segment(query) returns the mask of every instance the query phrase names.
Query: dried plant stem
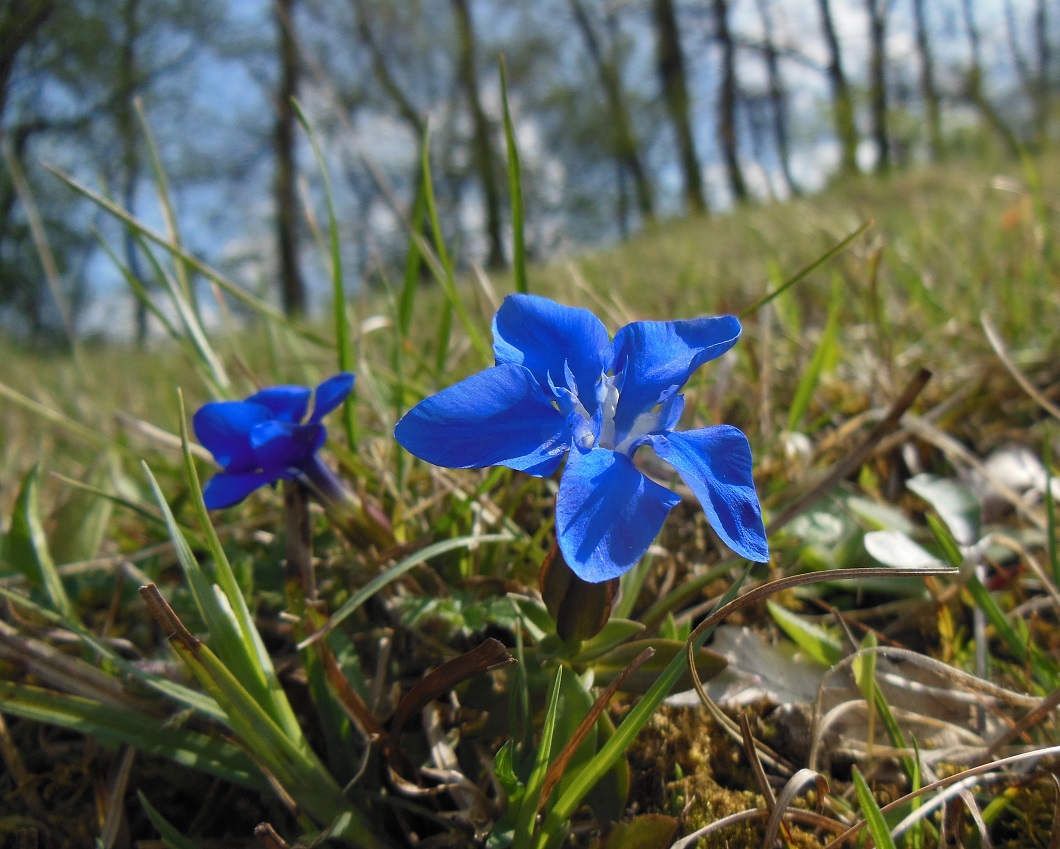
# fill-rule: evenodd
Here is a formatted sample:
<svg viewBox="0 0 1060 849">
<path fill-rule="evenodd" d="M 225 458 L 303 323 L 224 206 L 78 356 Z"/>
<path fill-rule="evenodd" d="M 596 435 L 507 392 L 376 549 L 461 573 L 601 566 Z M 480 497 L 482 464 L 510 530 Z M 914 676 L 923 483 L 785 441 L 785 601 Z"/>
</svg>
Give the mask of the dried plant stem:
<svg viewBox="0 0 1060 849">
<path fill-rule="evenodd" d="M 1060 408 L 1047 399 L 1031 382 L 1018 367 L 1008 351 L 1003 340 L 986 313 L 980 314 L 980 321 L 989 342 L 1002 364 L 1026 393 L 1045 410 L 1056 419 L 1060 420 Z"/>
<path fill-rule="evenodd" d="M 807 491 L 775 516 L 767 527 L 767 534 L 771 536 L 787 524 L 863 464 L 877 444 L 892 431 L 897 428 L 903 416 L 912 405 L 931 377 L 931 372 L 921 368 L 893 404 L 886 414 L 877 424 L 863 442 L 846 457 L 831 468 Z"/>
</svg>

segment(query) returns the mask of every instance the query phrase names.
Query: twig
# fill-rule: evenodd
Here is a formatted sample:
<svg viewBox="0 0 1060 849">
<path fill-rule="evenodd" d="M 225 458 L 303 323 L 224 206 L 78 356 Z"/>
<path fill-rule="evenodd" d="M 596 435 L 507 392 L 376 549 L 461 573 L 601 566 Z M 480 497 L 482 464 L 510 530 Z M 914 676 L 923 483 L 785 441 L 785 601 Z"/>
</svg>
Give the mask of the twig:
<svg viewBox="0 0 1060 849">
<path fill-rule="evenodd" d="M 899 426 L 902 418 L 931 378 L 931 371 L 920 369 L 891 407 L 887 413 L 875 426 L 863 443 L 842 460 L 837 463 L 810 489 L 776 515 L 767 527 L 767 535 L 772 535 L 801 513 L 857 468 L 866 460 L 877 443 Z"/>
</svg>

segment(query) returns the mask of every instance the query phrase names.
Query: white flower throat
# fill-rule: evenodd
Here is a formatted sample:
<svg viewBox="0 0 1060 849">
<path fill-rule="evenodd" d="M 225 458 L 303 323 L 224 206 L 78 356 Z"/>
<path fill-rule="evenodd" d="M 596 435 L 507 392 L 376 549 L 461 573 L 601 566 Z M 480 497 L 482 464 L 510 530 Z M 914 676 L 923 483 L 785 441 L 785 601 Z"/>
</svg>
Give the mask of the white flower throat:
<svg viewBox="0 0 1060 849">
<path fill-rule="evenodd" d="M 672 395 L 661 404 L 638 414 L 627 432 L 618 434 L 615 420 L 621 393 L 615 382 L 622 383 L 616 375 L 601 375 L 594 388 L 597 402 L 597 412 L 591 416 L 578 396 L 577 387 L 572 375 L 568 372 L 567 379 L 569 390 L 553 386 L 561 410 L 567 414 L 572 433 L 572 441 L 579 450 L 587 451 L 597 446 L 630 456 L 639 439 L 647 434 L 669 430 L 672 426 L 673 413 L 681 414 L 674 406 L 683 402 L 681 395 Z"/>
</svg>

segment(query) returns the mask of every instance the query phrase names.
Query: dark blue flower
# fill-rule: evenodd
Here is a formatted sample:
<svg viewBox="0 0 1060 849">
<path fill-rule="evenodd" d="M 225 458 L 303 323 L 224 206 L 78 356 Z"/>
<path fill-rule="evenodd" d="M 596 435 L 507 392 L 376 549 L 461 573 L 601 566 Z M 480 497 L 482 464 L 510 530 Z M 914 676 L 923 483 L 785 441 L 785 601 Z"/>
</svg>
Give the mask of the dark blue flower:
<svg viewBox="0 0 1060 849">
<path fill-rule="evenodd" d="M 208 509 L 218 509 L 236 504 L 257 488 L 285 479 L 303 476 L 313 481 L 323 473 L 316 453 L 326 441 L 326 431 L 320 420 L 346 400 L 353 388 L 354 374 L 341 373 L 319 384 L 315 392 L 313 411 L 306 420 L 312 389 L 302 386 L 278 386 L 261 390 L 243 401 L 224 401 L 207 403 L 193 416 L 193 426 L 200 443 L 209 450 L 223 469 L 208 482 L 203 493 Z"/>
<path fill-rule="evenodd" d="M 768 547 L 753 479 L 750 448 L 744 435 L 731 425 L 682 432 L 673 431 L 685 407 L 681 389 L 697 367 L 732 348 L 742 329 L 733 315 L 669 322 L 635 322 L 622 328 L 611 341 L 603 324 L 589 311 L 560 305 L 539 296 L 513 295 L 506 298 L 493 322 L 495 365 L 426 399 L 407 413 L 394 429 L 396 438 L 410 453 L 437 465 L 460 468 L 500 465 L 547 477 L 569 456 L 559 486 L 556 508 L 557 539 L 565 560 L 580 578 L 594 583 L 622 575 L 643 556 L 679 497 L 640 472 L 631 460 L 639 447 L 647 445 L 673 466 L 698 498 L 710 522 L 727 546 L 743 557 L 760 562 L 768 561 Z"/>
</svg>

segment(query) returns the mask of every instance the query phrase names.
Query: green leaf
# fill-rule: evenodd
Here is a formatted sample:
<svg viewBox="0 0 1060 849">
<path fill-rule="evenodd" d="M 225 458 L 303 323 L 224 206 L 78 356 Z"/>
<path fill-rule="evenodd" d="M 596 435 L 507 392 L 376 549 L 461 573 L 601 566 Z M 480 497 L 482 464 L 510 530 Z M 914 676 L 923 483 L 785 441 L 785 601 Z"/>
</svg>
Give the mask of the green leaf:
<svg viewBox="0 0 1060 849">
<path fill-rule="evenodd" d="M 96 557 L 102 544 L 112 512 L 113 503 L 110 499 L 99 496 L 85 489 L 77 488 L 67 498 L 55 515 L 51 546 L 55 562 L 61 564 L 85 561 Z M 114 458 L 110 452 L 106 452 L 95 462 L 86 475 L 86 483 L 91 487 L 101 488 L 111 476 Z"/>
<path fill-rule="evenodd" d="M 622 683 L 621 691 L 638 694 L 647 692 L 660 675 L 675 658 L 684 657 L 686 653 L 686 643 L 682 641 L 653 638 L 625 642 L 595 660 L 592 665 L 597 684 L 604 686 L 628 668 L 634 659 L 647 648 L 654 648 L 655 655 L 645 662 Z M 695 654 L 696 668 L 702 681 L 709 680 L 721 672 L 727 665 L 726 658 L 705 648 L 699 648 Z M 686 666 L 673 685 L 680 690 L 689 689 L 693 686 L 691 673 Z"/>
<path fill-rule="evenodd" d="M 843 644 L 822 628 L 807 621 L 778 604 L 767 600 L 767 607 L 774 620 L 807 656 L 824 666 L 831 667 L 843 657 Z"/>
<path fill-rule="evenodd" d="M 626 619 L 611 618 L 600 632 L 594 637 L 582 645 L 573 662 L 580 664 L 586 663 L 610 651 L 645 630 L 645 626 L 639 622 Z"/>
<path fill-rule="evenodd" d="M 25 476 L 18 496 L 4 548 L 4 557 L 9 564 L 23 574 L 36 586 L 44 590 L 53 608 L 69 621 L 80 625 L 80 620 L 66 592 L 52 557 L 39 512 L 39 465 L 34 465 Z"/>
</svg>

